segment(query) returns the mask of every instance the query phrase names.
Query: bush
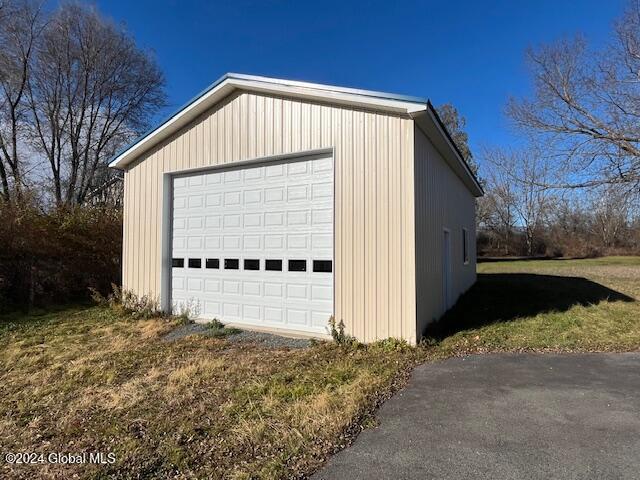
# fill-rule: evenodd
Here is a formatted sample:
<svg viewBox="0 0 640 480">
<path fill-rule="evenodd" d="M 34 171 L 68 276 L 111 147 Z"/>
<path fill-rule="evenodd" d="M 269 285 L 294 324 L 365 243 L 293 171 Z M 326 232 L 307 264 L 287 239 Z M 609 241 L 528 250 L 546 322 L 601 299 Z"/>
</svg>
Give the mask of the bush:
<svg viewBox="0 0 640 480">
<path fill-rule="evenodd" d="M 68 210 L 58 209 L 47 211 L 40 209 L 33 201 L 20 205 L 0 203 L 0 216 L 2 223 L 0 230 L 0 310 L 9 308 L 39 306 L 55 303 L 63 303 L 88 299 L 89 287 L 105 294 L 109 292 L 111 283 L 121 284 L 122 215 L 119 210 L 103 207 L 85 207 Z"/>
<path fill-rule="evenodd" d="M 93 301 L 99 305 L 106 306 L 119 314 L 129 316 L 135 319 L 146 319 L 167 316 L 162 310 L 158 299 L 147 295 L 139 296 L 133 292 L 119 287 L 115 284 L 111 284 L 112 292 L 106 297 L 99 291 L 92 287 L 89 287 Z"/>
</svg>

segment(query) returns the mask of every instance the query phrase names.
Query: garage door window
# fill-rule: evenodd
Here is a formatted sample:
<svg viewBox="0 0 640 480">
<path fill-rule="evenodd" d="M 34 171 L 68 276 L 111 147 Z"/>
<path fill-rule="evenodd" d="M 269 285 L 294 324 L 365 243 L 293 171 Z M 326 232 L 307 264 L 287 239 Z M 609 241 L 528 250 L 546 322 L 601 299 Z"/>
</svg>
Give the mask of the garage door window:
<svg viewBox="0 0 640 480">
<path fill-rule="evenodd" d="M 270 259 L 265 261 L 265 270 L 270 271 L 282 271 L 282 260 L 281 260 Z"/>
<path fill-rule="evenodd" d="M 306 260 L 289 260 L 288 265 L 288 271 L 293 272 L 299 272 L 306 271 Z"/>
<path fill-rule="evenodd" d="M 182 258 L 173 258 L 172 261 L 172 267 L 177 268 L 183 268 L 184 266 L 184 259 Z"/>
<path fill-rule="evenodd" d="M 207 259 L 206 260 L 205 265 L 207 269 L 219 269 L 219 259 L 215 258 L 209 258 Z"/>
<path fill-rule="evenodd" d="M 199 258 L 189 258 L 188 263 L 188 267 L 191 268 L 201 268 L 201 259 Z"/>
<path fill-rule="evenodd" d="M 314 260 L 313 263 L 313 272 L 318 272 L 327 273 L 332 272 L 332 261 L 330 260 Z"/>
<path fill-rule="evenodd" d="M 260 266 L 259 268 L 260 263 L 258 259 L 245 259 L 244 262 L 244 270 L 259 270 Z"/>
<path fill-rule="evenodd" d="M 239 260 L 237 259 L 225 259 L 224 266 L 225 270 L 235 270 L 239 269 Z"/>
</svg>

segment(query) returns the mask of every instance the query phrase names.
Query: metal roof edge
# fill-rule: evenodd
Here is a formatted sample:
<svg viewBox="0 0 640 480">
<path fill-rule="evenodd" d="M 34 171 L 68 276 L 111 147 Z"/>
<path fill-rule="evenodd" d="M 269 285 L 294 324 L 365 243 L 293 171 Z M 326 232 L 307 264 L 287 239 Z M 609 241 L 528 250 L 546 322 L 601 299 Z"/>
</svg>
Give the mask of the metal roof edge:
<svg viewBox="0 0 640 480">
<path fill-rule="evenodd" d="M 438 130 L 440 131 L 450 150 L 463 168 L 468 177 L 477 190 L 478 194 L 477 196 L 483 196 L 485 192 L 482 186 L 464 158 L 458 147 L 453 140 L 450 133 L 439 116 L 436 109 L 430 101 L 427 102 L 427 111 L 419 112 L 411 116 L 415 119 L 420 116 L 428 113 Z M 428 136 L 426 132 L 423 133 Z"/>
</svg>

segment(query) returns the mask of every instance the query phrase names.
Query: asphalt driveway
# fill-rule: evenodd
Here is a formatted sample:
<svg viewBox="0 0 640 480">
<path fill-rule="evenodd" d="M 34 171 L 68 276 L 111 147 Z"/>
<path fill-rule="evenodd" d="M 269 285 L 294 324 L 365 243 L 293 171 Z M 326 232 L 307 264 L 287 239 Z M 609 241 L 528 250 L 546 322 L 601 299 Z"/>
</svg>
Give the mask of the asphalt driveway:
<svg viewBox="0 0 640 480">
<path fill-rule="evenodd" d="M 353 445 L 331 458 L 326 466 L 312 478 L 319 479 L 493 479 L 636 479 L 640 477 L 640 353 L 627 354 L 511 355 L 488 355 L 457 358 L 417 367 L 407 388 L 384 404 L 378 415 L 379 427 L 363 431 Z"/>
</svg>

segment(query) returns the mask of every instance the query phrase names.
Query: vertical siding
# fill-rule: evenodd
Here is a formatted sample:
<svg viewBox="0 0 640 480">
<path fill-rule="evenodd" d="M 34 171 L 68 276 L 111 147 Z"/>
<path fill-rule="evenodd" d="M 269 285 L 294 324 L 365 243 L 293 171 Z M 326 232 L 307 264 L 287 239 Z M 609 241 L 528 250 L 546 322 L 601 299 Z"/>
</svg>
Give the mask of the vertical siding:
<svg viewBox="0 0 640 480">
<path fill-rule="evenodd" d="M 163 174 L 191 168 L 224 164 L 265 156 L 291 153 L 321 148 L 334 148 L 335 182 L 335 260 L 334 273 L 336 318 L 344 321 L 348 331 L 364 342 L 389 337 L 403 338 L 413 343 L 416 339 L 415 286 L 415 246 L 413 192 L 414 176 L 414 132 L 412 119 L 372 112 L 241 92 L 227 99 L 132 164 L 125 174 L 125 219 L 123 285 L 137 293 L 158 296 L 161 290 Z"/>
<path fill-rule="evenodd" d="M 423 132 L 416 125 L 415 130 L 415 191 L 416 281 L 417 334 L 421 335 L 428 323 L 440 317 L 445 312 L 442 276 L 443 262 L 443 230 L 447 227 L 450 231 L 452 283 L 453 302 L 476 281 L 475 198 L 448 165 Z M 463 227 L 469 230 L 469 263 L 465 265 L 463 261 Z"/>
</svg>

